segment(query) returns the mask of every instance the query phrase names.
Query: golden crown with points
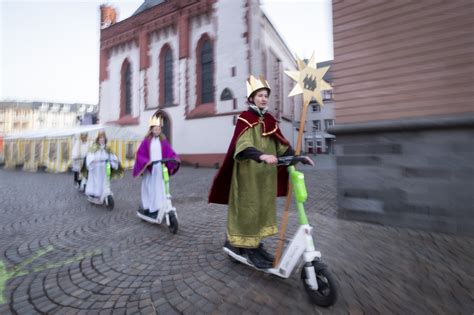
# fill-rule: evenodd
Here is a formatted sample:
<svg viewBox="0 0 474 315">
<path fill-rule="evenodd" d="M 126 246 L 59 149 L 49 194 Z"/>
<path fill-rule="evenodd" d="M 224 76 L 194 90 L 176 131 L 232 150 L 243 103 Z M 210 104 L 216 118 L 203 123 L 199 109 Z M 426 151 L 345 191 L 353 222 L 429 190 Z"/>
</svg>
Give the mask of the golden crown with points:
<svg viewBox="0 0 474 315">
<path fill-rule="evenodd" d="M 163 125 L 163 116 L 161 112 L 162 111 L 157 111 L 150 119 L 149 123 L 149 127 L 158 126 L 162 127 Z"/>
<path fill-rule="evenodd" d="M 250 98 L 254 92 L 263 88 L 267 89 L 270 94 L 271 89 L 269 85 L 267 81 L 266 81 L 262 75 L 258 79 L 252 75 L 250 75 L 250 76 L 246 82 L 247 88 L 247 98 Z"/>
</svg>

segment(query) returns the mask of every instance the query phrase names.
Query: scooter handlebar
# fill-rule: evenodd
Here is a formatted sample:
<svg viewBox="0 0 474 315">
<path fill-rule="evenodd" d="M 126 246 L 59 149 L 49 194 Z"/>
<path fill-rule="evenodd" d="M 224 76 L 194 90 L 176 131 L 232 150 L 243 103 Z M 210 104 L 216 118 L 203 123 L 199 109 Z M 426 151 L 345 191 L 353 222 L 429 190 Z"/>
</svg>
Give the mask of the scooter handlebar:
<svg viewBox="0 0 474 315">
<path fill-rule="evenodd" d="M 294 165 L 300 162 L 303 163 L 306 161 L 307 161 L 306 156 L 302 155 L 296 155 L 294 156 L 284 156 L 278 157 L 277 167 L 278 166 L 285 166 Z"/>
<path fill-rule="evenodd" d="M 153 161 L 150 163 L 153 164 L 153 165 L 159 163 L 170 162 L 178 164 L 182 163 L 178 160 L 173 158 L 166 158 L 164 159 Z"/>
<path fill-rule="evenodd" d="M 103 159 L 99 160 L 92 160 L 91 163 L 99 163 L 106 162 L 110 162 L 110 160 L 109 159 L 101 160 Z"/>
</svg>

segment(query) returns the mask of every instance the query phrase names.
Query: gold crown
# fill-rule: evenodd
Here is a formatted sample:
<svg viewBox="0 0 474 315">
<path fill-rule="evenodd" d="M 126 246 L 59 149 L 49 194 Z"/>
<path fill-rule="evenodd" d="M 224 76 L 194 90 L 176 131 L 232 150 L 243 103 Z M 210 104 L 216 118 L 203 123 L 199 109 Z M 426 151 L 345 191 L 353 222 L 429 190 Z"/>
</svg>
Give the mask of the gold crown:
<svg viewBox="0 0 474 315">
<path fill-rule="evenodd" d="M 163 117 L 160 111 L 157 111 L 150 119 L 149 123 L 149 127 L 158 126 L 162 127 L 163 125 Z"/>
<path fill-rule="evenodd" d="M 267 81 L 265 80 L 263 76 L 261 76 L 257 79 L 252 75 L 251 74 L 249 78 L 246 82 L 247 88 L 247 98 L 248 98 L 256 91 L 263 88 L 268 89 L 269 94 L 271 90 L 269 85 Z"/>
</svg>

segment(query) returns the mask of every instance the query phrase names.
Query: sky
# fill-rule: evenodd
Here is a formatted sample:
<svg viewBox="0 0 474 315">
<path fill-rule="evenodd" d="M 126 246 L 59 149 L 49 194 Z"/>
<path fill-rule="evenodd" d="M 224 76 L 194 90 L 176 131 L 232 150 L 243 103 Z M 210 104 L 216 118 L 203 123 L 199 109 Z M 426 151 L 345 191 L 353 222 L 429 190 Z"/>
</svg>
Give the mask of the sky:
<svg viewBox="0 0 474 315">
<path fill-rule="evenodd" d="M 99 74 L 100 20 L 99 5 L 105 3 L 113 5 L 119 12 L 118 21 L 122 20 L 130 16 L 142 4 L 144 0 L 101 1 L 97 0 L 0 0 L 0 100 L 58 102 L 98 104 Z M 314 51 L 317 61 L 333 60 L 331 0 L 260 0 L 262 8 L 293 54 L 301 58 L 309 58 Z"/>
</svg>

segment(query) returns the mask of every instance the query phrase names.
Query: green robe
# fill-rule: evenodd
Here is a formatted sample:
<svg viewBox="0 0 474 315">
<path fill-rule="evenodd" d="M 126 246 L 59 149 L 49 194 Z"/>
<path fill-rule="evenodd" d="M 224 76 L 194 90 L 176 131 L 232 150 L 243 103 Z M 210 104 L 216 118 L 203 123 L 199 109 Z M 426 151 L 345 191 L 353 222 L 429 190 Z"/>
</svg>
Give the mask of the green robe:
<svg viewBox="0 0 474 315">
<path fill-rule="evenodd" d="M 262 137 L 262 123 L 255 126 L 248 129 L 241 135 L 237 141 L 234 156 L 235 162 L 233 168 L 231 185 L 229 197 L 229 204 L 227 224 L 227 235 L 228 239 L 233 246 L 248 248 L 257 248 L 262 238 L 278 233 L 276 214 L 277 176 L 277 166 L 260 163 L 250 159 L 240 160 L 235 157 L 246 148 L 253 147 L 265 154 L 269 154 L 279 156 L 285 153 L 288 148 L 288 146 L 282 144 L 273 137 Z"/>
</svg>

